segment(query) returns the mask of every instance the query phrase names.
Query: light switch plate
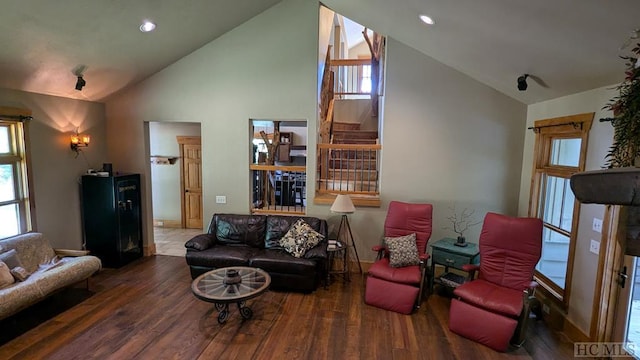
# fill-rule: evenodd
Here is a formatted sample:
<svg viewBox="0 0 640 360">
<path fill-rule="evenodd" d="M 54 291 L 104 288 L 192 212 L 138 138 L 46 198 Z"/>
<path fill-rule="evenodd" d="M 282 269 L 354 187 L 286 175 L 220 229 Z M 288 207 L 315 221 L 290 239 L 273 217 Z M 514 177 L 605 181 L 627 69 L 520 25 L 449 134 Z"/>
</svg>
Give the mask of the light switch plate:
<svg viewBox="0 0 640 360">
<path fill-rule="evenodd" d="M 598 253 L 599 255 L 600 242 L 592 239 L 590 241 L 590 252 L 591 252 L 597 255 Z"/>
<path fill-rule="evenodd" d="M 226 196 L 216 196 L 216 203 L 221 204 L 225 204 L 226 202 Z"/>
<path fill-rule="evenodd" d="M 602 219 L 594 218 L 593 221 L 592 227 L 593 231 L 595 231 L 599 233 L 602 233 Z"/>
</svg>

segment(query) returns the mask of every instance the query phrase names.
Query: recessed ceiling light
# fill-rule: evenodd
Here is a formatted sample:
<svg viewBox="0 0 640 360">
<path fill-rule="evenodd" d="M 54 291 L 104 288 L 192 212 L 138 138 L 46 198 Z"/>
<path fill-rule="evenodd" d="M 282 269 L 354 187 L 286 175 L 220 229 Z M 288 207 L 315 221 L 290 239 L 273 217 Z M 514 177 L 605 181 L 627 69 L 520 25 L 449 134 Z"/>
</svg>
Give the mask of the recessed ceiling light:
<svg viewBox="0 0 640 360">
<path fill-rule="evenodd" d="M 156 24 L 150 21 L 144 21 L 142 25 L 140 25 L 140 28 L 139 28 L 141 32 L 148 32 L 152 31 L 156 28 Z"/>
<path fill-rule="evenodd" d="M 434 25 L 435 23 L 435 21 L 430 17 L 426 15 L 422 14 L 423 15 L 419 15 L 420 20 L 424 22 L 426 24 L 430 25 Z"/>
</svg>

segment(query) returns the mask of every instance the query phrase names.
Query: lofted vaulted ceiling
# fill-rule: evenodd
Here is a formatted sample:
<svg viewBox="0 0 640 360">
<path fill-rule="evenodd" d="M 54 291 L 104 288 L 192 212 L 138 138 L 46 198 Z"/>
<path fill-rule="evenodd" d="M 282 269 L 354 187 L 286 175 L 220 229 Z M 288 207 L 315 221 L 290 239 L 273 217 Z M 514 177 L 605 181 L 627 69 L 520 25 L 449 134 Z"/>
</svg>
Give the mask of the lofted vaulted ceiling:
<svg viewBox="0 0 640 360">
<path fill-rule="evenodd" d="M 110 95 L 157 72 L 279 2 L 279 0 L 183 0 L 11 0 L 2 2 L 0 9 L 0 87 L 72 98 L 101 101 Z M 87 84 L 82 91 L 75 91 L 76 78 L 72 71 L 81 65 L 87 66 L 84 75 Z M 146 18 L 158 24 L 154 32 L 140 33 L 139 27 Z"/>
<path fill-rule="evenodd" d="M 524 103 L 529 104 L 619 82 L 623 79 L 624 61 L 618 58 L 625 53 L 619 49 L 634 29 L 640 27 L 640 0 L 539 0 L 535 1 L 513 0 L 323 0 L 324 4 L 341 14 L 410 46 Z M 101 102 L 110 95 L 155 73 L 275 4 L 278 0 L 194 0 L 184 1 L 162 0 L 55 0 L 3 1 L 0 14 L 0 87 Z M 78 65 L 86 65 L 85 78 L 88 84 L 81 93 L 73 89 L 76 79 L 72 72 Z M 529 79 L 529 89 L 523 93 L 516 89 L 516 78 L 524 73 L 533 74 L 539 81 Z M 153 33 L 141 33 L 138 28 L 143 19 L 151 19 L 159 25 Z M 428 28 L 417 19 L 423 13 L 433 16 L 437 25 Z"/>
</svg>

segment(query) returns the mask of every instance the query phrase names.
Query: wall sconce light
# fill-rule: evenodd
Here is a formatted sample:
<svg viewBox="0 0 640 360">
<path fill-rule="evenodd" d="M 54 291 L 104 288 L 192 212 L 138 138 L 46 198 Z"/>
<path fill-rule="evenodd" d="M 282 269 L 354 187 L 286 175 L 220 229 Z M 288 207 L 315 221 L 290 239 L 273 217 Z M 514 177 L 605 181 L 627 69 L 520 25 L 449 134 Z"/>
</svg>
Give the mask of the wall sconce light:
<svg viewBox="0 0 640 360">
<path fill-rule="evenodd" d="M 76 132 L 75 134 L 71 135 L 70 140 L 70 147 L 72 151 L 76 152 L 76 156 L 78 155 L 81 150 L 80 148 L 84 147 L 88 147 L 90 142 L 90 136 L 85 134 L 80 134 Z"/>
</svg>

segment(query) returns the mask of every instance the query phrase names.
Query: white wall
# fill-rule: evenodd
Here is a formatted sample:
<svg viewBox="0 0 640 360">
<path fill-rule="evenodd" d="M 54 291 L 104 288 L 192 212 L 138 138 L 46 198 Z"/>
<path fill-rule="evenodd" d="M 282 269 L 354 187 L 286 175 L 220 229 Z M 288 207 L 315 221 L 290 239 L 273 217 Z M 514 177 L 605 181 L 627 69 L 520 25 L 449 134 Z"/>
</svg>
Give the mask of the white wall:
<svg viewBox="0 0 640 360">
<path fill-rule="evenodd" d="M 368 44 L 363 39 L 363 41 L 352 47 L 349 50 L 348 58 L 353 59 L 357 59 L 361 57 L 371 57 L 371 53 Z"/>
<path fill-rule="evenodd" d="M 392 38 L 387 38 L 386 86 L 384 104 L 384 122 L 381 137 L 383 145 L 381 179 L 383 208 L 370 212 L 377 213 L 376 226 L 366 225 L 368 218 L 364 216 L 357 224 L 369 230 L 369 238 L 379 236 L 384 212 L 390 200 L 433 203 L 434 207 L 434 220 L 432 240 L 456 234 L 442 228 L 450 225 L 446 218 L 451 215 L 450 207 L 455 205 L 458 212 L 467 207 L 475 210 L 476 218 L 481 221 L 488 210 L 513 215 L 517 212 L 518 194 L 520 182 L 521 158 L 525 127 L 526 106 L 492 89 Z M 466 234 L 468 241 L 477 242 L 481 226 L 477 225 Z"/>
<path fill-rule="evenodd" d="M 181 202 L 180 183 L 182 159 L 178 159 L 176 163 L 172 165 L 151 164 L 152 204 L 153 202 L 153 219 L 162 220 L 181 221 Z M 179 157 L 180 154 L 176 136 L 200 136 L 200 124 L 184 123 L 167 123 L 149 122 L 150 155 L 171 156 Z"/>
<path fill-rule="evenodd" d="M 143 121 L 189 121 L 202 123 L 204 207 L 205 218 L 216 212 L 249 213 L 248 133 L 249 119 L 308 119 L 308 184 L 315 184 L 317 111 L 318 3 L 301 0 L 286 0 L 179 61 L 135 87 L 110 100 L 107 104 L 110 155 L 130 171 L 145 172 L 144 145 L 135 139 L 143 139 Z M 443 229 L 449 206 L 455 203 L 476 209 L 480 220 L 487 210 L 516 214 L 526 111 L 525 106 L 391 38 L 388 45 L 386 101 L 381 108 L 385 118 L 382 164 L 382 208 L 360 208 L 350 218 L 360 257 L 369 261 L 376 255 L 369 249 L 380 242 L 388 201 L 393 200 L 432 202 L 434 206 L 434 239 L 453 234 Z M 316 205 L 310 202 L 306 213 L 328 219 L 331 228 L 337 227 L 340 217 L 329 213 L 329 205 Z M 227 195 L 227 204 L 215 204 L 215 195 Z M 479 225 L 468 234 L 469 241 L 477 241 Z M 313 186 L 308 186 L 307 198 L 313 199 Z"/>
<path fill-rule="evenodd" d="M 320 96 L 326 56 L 327 56 L 328 46 L 333 43 L 334 20 L 335 12 L 323 6 L 319 6 L 318 35 L 318 57 L 317 80 L 317 84 L 318 100 Z"/>
<path fill-rule="evenodd" d="M 203 159 L 203 199 L 205 226 L 209 217 L 216 212 L 249 213 L 250 182 L 248 169 L 249 153 L 249 119 L 307 119 L 309 132 L 316 130 L 318 43 L 318 3 L 301 0 L 285 0 L 177 62 L 138 85 L 107 101 L 108 132 L 110 136 L 109 154 L 130 171 L 142 172 L 145 185 L 149 185 L 149 171 L 145 159 L 143 121 L 184 121 L 201 123 Z M 143 187 L 145 227 L 148 235 L 151 229 L 150 212 L 150 197 Z M 316 137 L 308 136 L 308 158 L 315 158 Z M 313 184 L 315 180 L 314 164 L 308 164 L 308 180 Z M 321 208 L 309 208 L 310 215 L 325 215 L 328 211 Z M 215 195 L 227 195 L 227 204 L 215 204 Z M 312 193 L 308 193 L 306 198 L 313 198 Z M 147 236 L 144 243 L 150 243 Z"/>
<path fill-rule="evenodd" d="M 611 112 L 602 109 L 615 94 L 612 86 L 608 86 L 535 104 L 529 106 L 527 112 L 527 127 L 532 126 L 536 120 L 586 113 L 595 112 L 594 120 L 589 135 L 586 163 L 586 170 L 595 170 L 600 169 L 604 166 L 606 153 L 612 142 L 613 128 L 609 122 L 601 123 L 598 119 L 612 116 Z M 602 234 L 594 232 L 591 228 L 593 217 L 603 219 L 605 209 L 603 205 L 581 205 L 575 254 L 569 308 L 567 318 L 585 333 L 589 335 L 594 293 L 598 262 L 598 256 L 589 251 L 590 239 L 600 241 Z M 532 131 L 527 131 L 525 138 L 518 212 L 521 216 L 527 216 L 530 192 L 535 136 Z"/>
<path fill-rule="evenodd" d="M 100 169 L 106 160 L 106 136 L 105 113 L 103 104 L 5 89 L 0 89 L 0 105 L 27 109 L 32 111 L 33 119 L 29 123 L 30 146 L 33 186 L 31 190 L 35 200 L 36 231 L 43 232 L 54 248 L 82 249 L 82 236 L 80 190 L 79 184 L 81 175 L 89 168 Z M 84 148 L 79 157 L 75 158 L 75 153 L 71 151 L 69 146 L 70 136 L 76 129 L 91 136 L 91 142 L 89 148 Z"/>
<path fill-rule="evenodd" d="M 360 124 L 360 130 L 378 131 L 378 119 L 379 118 L 372 116 L 372 107 L 370 99 L 350 99 L 346 100 L 340 99 L 334 101 L 334 122 L 355 123 Z"/>
</svg>

